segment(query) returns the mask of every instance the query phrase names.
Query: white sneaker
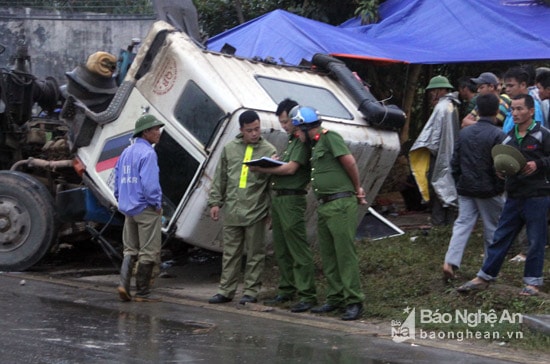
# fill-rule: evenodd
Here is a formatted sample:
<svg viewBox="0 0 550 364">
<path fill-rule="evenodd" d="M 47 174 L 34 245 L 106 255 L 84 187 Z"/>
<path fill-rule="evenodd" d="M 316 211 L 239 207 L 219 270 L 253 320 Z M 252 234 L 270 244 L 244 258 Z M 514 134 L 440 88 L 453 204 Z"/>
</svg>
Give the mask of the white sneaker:
<svg viewBox="0 0 550 364">
<path fill-rule="evenodd" d="M 510 259 L 510 262 L 518 263 L 525 262 L 526 260 L 526 256 L 523 254 L 521 253 Z"/>
</svg>

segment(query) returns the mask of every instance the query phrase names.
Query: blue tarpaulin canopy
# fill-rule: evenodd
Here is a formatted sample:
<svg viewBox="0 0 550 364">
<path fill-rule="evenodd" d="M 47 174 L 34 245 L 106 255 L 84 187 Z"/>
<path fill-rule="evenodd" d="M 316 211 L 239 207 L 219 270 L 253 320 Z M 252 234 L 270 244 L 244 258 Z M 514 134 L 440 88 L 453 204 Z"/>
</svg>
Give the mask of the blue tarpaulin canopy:
<svg viewBox="0 0 550 364">
<path fill-rule="evenodd" d="M 277 61 L 297 65 L 303 59 L 310 60 L 314 53 L 323 53 L 344 57 L 398 61 L 407 63 L 430 64 L 489 61 L 550 59 L 550 7 L 542 5 L 533 0 L 388 0 L 379 7 L 381 22 L 361 27 L 359 19 L 352 19 L 337 27 L 305 18 L 280 10 L 274 11 L 211 38 L 207 43 L 208 49 L 219 51 L 226 42 L 236 48 L 236 55 L 251 58 L 257 56 L 263 58 L 272 57 Z"/>
<path fill-rule="evenodd" d="M 277 62 L 297 65 L 304 59 L 309 61 L 315 53 L 332 54 L 336 53 L 351 54 L 361 54 L 376 59 L 393 60 L 392 53 L 383 47 L 368 43 L 361 40 L 362 35 L 357 33 L 355 29 L 351 31 L 306 18 L 281 10 L 275 10 L 213 37 L 208 40 L 206 48 L 219 52 L 226 43 L 236 48 L 236 55 L 248 58 L 258 57 L 262 58 L 273 57 Z"/>
<path fill-rule="evenodd" d="M 405 44 L 418 50 L 426 49 L 433 52 L 429 55 L 419 53 L 409 58 L 400 57 L 396 54 L 396 58 L 412 63 L 449 63 L 458 62 L 543 59 L 550 59 L 550 8 L 531 0 L 413 0 L 409 1 L 389 0 L 380 6 L 380 13 L 383 20 L 377 24 L 360 26 L 360 19 L 353 19 L 345 23 L 341 27 L 364 35 L 368 39 L 395 44 Z"/>
</svg>

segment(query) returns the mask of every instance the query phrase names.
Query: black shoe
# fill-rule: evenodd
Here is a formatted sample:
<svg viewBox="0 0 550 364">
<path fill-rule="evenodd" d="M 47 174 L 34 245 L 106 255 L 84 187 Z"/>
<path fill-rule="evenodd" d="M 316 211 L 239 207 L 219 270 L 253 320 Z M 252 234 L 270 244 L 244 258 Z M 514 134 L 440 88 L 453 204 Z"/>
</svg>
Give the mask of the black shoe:
<svg viewBox="0 0 550 364">
<path fill-rule="evenodd" d="M 323 304 L 323 305 L 312 308 L 311 311 L 313 313 L 326 313 L 334 311 L 338 309 L 340 307 L 339 306 L 328 303 Z"/>
<path fill-rule="evenodd" d="M 244 305 L 247 303 L 256 303 L 257 301 L 258 300 L 254 297 L 248 295 L 244 295 L 239 302 L 239 304 Z"/>
<path fill-rule="evenodd" d="M 291 297 L 280 295 L 278 295 L 274 297 L 265 301 L 264 302 L 265 305 L 276 305 L 281 304 L 287 302 L 291 300 Z"/>
<path fill-rule="evenodd" d="M 347 321 L 357 320 L 362 314 L 363 312 L 363 305 L 360 303 L 354 303 L 356 304 L 351 304 L 346 306 L 346 310 L 344 314 L 341 318 L 342 320 Z"/>
<path fill-rule="evenodd" d="M 213 304 L 226 303 L 232 301 L 232 299 L 224 296 L 220 294 L 217 294 L 213 296 L 208 300 L 208 303 Z"/>
<path fill-rule="evenodd" d="M 291 307 L 290 311 L 294 313 L 299 313 L 304 312 L 309 310 L 313 307 L 313 303 L 305 302 L 299 302 Z"/>
</svg>

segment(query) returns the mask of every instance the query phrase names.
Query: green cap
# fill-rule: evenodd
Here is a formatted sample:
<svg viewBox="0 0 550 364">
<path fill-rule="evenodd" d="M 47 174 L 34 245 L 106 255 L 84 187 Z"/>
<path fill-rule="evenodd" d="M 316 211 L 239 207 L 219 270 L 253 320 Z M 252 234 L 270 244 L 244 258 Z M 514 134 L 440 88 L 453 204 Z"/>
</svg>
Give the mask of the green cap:
<svg viewBox="0 0 550 364">
<path fill-rule="evenodd" d="M 451 85 L 446 77 L 440 75 L 432 78 L 426 88 L 426 90 L 434 89 L 439 88 L 451 89 L 455 88 Z"/>
<path fill-rule="evenodd" d="M 504 144 L 500 144 L 494 146 L 491 151 L 493 159 L 495 170 L 505 176 L 511 176 L 516 174 L 526 165 L 526 160 L 522 153 L 519 150 L 512 146 Z"/>
<path fill-rule="evenodd" d="M 132 137 L 134 137 L 141 132 L 153 127 L 158 126 L 164 126 L 164 124 L 157 119 L 152 115 L 150 114 L 146 114 L 137 119 L 135 123 L 135 127 L 134 132 Z"/>
</svg>

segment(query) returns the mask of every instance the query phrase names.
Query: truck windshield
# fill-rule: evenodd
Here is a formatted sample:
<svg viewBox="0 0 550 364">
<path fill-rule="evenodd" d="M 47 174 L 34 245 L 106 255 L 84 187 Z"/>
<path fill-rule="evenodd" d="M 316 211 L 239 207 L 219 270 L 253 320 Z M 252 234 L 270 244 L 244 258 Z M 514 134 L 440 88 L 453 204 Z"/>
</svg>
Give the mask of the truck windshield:
<svg viewBox="0 0 550 364">
<path fill-rule="evenodd" d="M 176 105 L 174 112 L 175 116 L 179 123 L 206 147 L 217 129 L 221 120 L 225 115 L 222 109 L 193 81 L 189 81 L 186 86 Z"/>
<path fill-rule="evenodd" d="M 276 104 L 288 97 L 294 99 L 301 105 L 310 106 L 316 109 L 321 115 L 349 120 L 353 119 L 352 114 L 347 110 L 333 93 L 327 89 L 306 84 L 271 78 L 263 76 L 257 76 L 256 79 L 270 96 Z"/>
</svg>

